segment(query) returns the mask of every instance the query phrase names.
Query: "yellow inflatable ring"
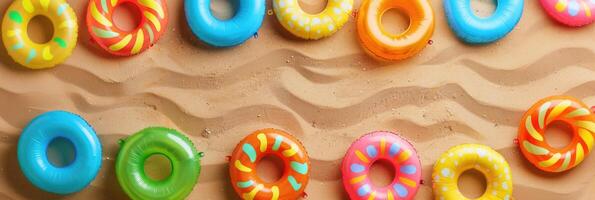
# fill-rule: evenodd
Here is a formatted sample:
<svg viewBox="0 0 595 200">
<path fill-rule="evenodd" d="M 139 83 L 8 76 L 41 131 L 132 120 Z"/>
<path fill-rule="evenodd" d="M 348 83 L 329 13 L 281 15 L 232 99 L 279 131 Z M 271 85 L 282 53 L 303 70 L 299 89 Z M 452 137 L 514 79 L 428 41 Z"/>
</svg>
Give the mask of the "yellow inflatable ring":
<svg viewBox="0 0 595 200">
<path fill-rule="evenodd" d="M 2 24 L 2 39 L 5 47 L 9 55 L 18 63 L 26 67 L 33 69 L 40 69 L 52 67 L 66 60 L 71 54 L 76 44 L 78 33 L 78 28 L 76 14 L 65 0 L 15 0 L 9 7 L 4 16 Z M 34 17 L 39 15 L 45 16 L 52 22 L 54 29 L 53 39 L 43 45 L 32 41 L 27 34 L 28 23 Z"/>
<path fill-rule="evenodd" d="M 430 3 L 426 0 L 364 0 L 361 4 L 357 18 L 357 31 L 360 42 L 367 52 L 378 58 L 385 60 L 400 60 L 411 57 L 421 51 L 427 44 L 433 34 L 435 23 L 434 14 Z M 388 32 L 382 27 L 381 20 L 384 13 L 393 8 L 398 9 L 408 15 L 410 19 L 410 24 L 406 31 L 397 35 Z"/>
<path fill-rule="evenodd" d="M 476 200 L 485 200 L 498 199 L 507 200 L 511 199 L 512 191 L 512 180 L 510 167 L 504 158 L 497 152 L 487 146 L 475 144 L 465 144 L 456 146 L 447 151 L 440 157 L 434 167 L 432 175 L 434 196 L 436 200 L 468 200 L 458 189 L 458 179 L 461 174 L 467 170 L 474 169 L 482 173 L 486 177 L 487 186 L 483 195 Z"/>
<path fill-rule="evenodd" d="M 315 15 L 309 14 L 302 10 L 299 5 L 297 0 L 273 0 L 273 7 L 277 18 L 284 28 L 296 36 L 305 39 L 318 39 L 332 35 L 344 25 L 348 20 L 353 8 L 353 0 L 329 0 L 325 9 L 321 12 Z"/>
</svg>

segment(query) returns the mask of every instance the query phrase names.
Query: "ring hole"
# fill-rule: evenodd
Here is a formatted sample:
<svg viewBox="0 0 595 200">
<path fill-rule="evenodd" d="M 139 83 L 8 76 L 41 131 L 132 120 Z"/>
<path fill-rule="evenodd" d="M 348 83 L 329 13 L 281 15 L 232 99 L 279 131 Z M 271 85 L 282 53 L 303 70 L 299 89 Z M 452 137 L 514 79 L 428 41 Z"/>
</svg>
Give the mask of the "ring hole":
<svg viewBox="0 0 595 200">
<path fill-rule="evenodd" d="M 172 164 L 170 160 L 165 156 L 161 154 L 155 154 L 150 156 L 145 160 L 144 165 L 144 171 L 147 176 L 151 179 L 156 181 L 160 181 L 165 179 L 171 175 L 172 169 Z"/>
<path fill-rule="evenodd" d="M 311 14 L 313 15 L 321 13 L 327 7 L 328 1 L 329 0 L 298 0 L 298 4 L 303 11 L 309 14 Z"/>
<path fill-rule="evenodd" d="M 58 168 L 65 167 L 71 164 L 75 159 L 75 149 L 74 145 L 71 141 L 63 137 L 59 137 L 54 139 L 49 143 L 47 148 L 46 153 L 48 160 L 53 166 Z"/>
<path fill-rule="evenodd" d="M 267 155 L 262 158 L 258 163 L 256 167 L 257 175 L 260 179 L 268 183 L 273 183 L 279 181 L 283 175 L 284 167 L 284 162 L 279 157 L 271 155 Z"/>
<path fill-rule="evenodd" d="M 392 163 L 386 160 L 378 160 L 371 165 L 369 173 L 370 179 L 373 185 L 377 187 L 385 187 L 391 184 L 393 181 L 395 177 L 395 168 Z"/>
<path fill-rule="evenodd" d="M 233 18 L 237 10 L 237 6 L 238 0 L 218 0 L 216 1 L 211 1 L 210 6 L 211 11 L 214 17 L 221 20 L 225 20 Z"/>
<path fill-rule="evenodd" d="M 482 18 L 486 18 L 491 16 L 495 12 L 497 5 L 497 1 L 495 0 L 472 0 L 470 4 L 474 14 L 479 17 Z"/>
<path fill-rule="evenodd" d="M 475 199 L 481 197 L 485 192 L 487 188 L 487 182 L 485 177 L 483 173 L 475 169 L 471 169 L 466 171 L 461 174 L 458 180 L 458 187 L 460 192 L 466 197 L 471 199 Z"/>
<path fill-rule="evenodd" d="M 382 30 L 391 35 L 395 36 L 399 35 L 404 32 L 409 28 L 410 24 L 410 19 L 408 15 L 407 16 L 405 12 L 396 8 L 392 8 L 390 9 L 385 11 L 381 18 L 381 20 Z"/>
<path fill-rule="evenodd" d="M 116 27 L 124 31 L 130 32 L 136 29 L 140 26 L 141 18 L 140 19 L 141 14 L 141 10 L 135 5 L 129 2 L 125 2 L 116 6 L 112 16 L 112 20 Z"/>
<path fill-rule="evenodd" d="M 52 21 L 47 17 L 42 15 L 39 15 L 35 16 L 30 20 L 28 24 L 27 33 L 29 37 L 33 42 L 41 44 L 44 44 L 48 42 L 53 38 L 54 32 L 54 27 Z"/>
<path fill-rule="evenodd" d="M 571 126 L 567 123 L 562 121 L 555 121 L 551 123 L 546 127 L 544 135 L 546 143 L 550 146 L 554 148 L 563 148 L 569 146 L 573 138 L 572 136 L 573 130 Z"/>
</svg>

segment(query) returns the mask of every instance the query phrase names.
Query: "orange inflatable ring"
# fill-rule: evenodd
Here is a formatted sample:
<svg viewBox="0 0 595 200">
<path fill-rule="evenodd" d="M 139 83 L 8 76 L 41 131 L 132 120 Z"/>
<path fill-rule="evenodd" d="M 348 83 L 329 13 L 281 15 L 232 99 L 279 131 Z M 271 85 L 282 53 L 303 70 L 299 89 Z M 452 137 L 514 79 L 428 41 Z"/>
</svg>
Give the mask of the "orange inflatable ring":
<svg viewBox="0 0 595 200">
<path fill-rule="evenodd" d="M 549 172 L 560 172 L 568 170 L 580 164 L 591 150 L 593 145 L 593 133 L 595 133 L 595 116 L 587 106 L 580 101 L 572 97 L 564 96 L 553 96 L 541 100 L 530 108 L 525 114 L 520 123 L 518 140 L 521 151 L 525 157 L 534 165 L 541 170 Z M 568 124 L 572 129 L 573 138 L 570 144 L 563 148 L 559 149 L 549 146 L 546 140 L 543 136 L 545 131 L 551 123 L 558 121 Z"/>
<path fill-rule="evenodd" d="M 99 46 L 113 55 L 124 56 L 128 56 L 137 54 L 145 50 L 154 45 L 165 31 L 167 23 L 168 17 L 167 9 L 165 0 L 90 0 L 86 18 L 88 31 L 93 39 Z M 115 26 L 112 18 L 115 8 L 128 2 L 138 8 L 142 16 L 138 27 L 132 31 L 124 31 Z"/>
<path fill-rule="evenodd" d="M 233 187 L 237 194 L 243 199 L 267 199 L 276 200 L 280 199 L 287 200 L 296 199 L 302 196 L 309 179 L 310 168 L 310 164 L 308 156 L 302 144 L 294 137 L 280 130 L 272 129 L 262 129 L 254 132 L 242 140 L 236 147 L 230 159 L 229 171 Z M 283 175 L 278 181 L 271 183 L 267 183 L 258 177 L 256 171 L 256 167 L 260 161 L 264 156 L 275 156 L 282 159 L 285 167 Z"/>
<path fill-rule="evenodd" d="M 419 52 L 426 46 L 434 31 L 434 14 L 432 8 L 427 0 L 364 0 L 359 10 L 357 18 L 357 30 L 360 42 L 367 51 L 376 57 L 387 60 L 399 60 L 411 57 Z M 387 32 L 381 25 L 381 19 L 383 14 L 388 10 L 394 8 L 399 9 L 408 15 L 410 19 L 410 24 L 407 30 L 399 35 L 395 35 Z"/>
</svg>

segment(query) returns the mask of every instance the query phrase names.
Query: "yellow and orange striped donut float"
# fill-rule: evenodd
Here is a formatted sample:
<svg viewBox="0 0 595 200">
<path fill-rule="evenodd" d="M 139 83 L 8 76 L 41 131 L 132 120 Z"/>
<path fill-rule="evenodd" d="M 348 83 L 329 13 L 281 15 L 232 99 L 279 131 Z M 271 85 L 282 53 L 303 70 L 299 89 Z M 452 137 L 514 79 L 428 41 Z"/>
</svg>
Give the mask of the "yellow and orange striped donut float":
<svg viewBox="0 0 595 200">
<path fill-rule="evenodd" d="M 541 100 L 531 107 L 525 114 L 520 123 L 518 135 L 518 140 L 521 151 L 525 157 L 534 165 L 541 170 L 549 172 L 560 172 L 568 170 L 576 166 L 581 163 L 591 150 L 593 145 L 593 134 L 595 131 L 595 116 L 585 104 L 575 98 L 567 96 L 553 96 Z M 545 131 L 551 123 L 558 121 L 568 124 L 572 129 L 573 139 L 569 145 L 561 149 L 552 147 L 548 144 L 544 135 Z"/>
<path fill-rule="evenodd" d="M 69 57 L 76 45 L 78 34 L 78 28 L 76 15 L 66 1 L 62 0 L 15 0 L 9 7 L 4 16 L 2 24 L 2 39 L 8 54 L 12 57 L 14 61 L 30 69 L 40 69 L 49 68 L 61 63 Z M 52 39 L 46 43 L 42 44 L 37 43 L 31 40 L 27 33 L 28 25 L 31 19 L 39 15 L 47 17 L 53 23 L 54 34 Z"/>
<path fill-rule="evenodd" d="M 160 37 L 165 31 L 168 19 L 168 14 L 165 0 L 90 0 L 86 18 L 88 31 L 95 42 L 102 48 L 112 54 L 120 56 L 128 56 L 137 54 L 147 49 L 156 43 Z M 140 19 L 140 23 L 136 29 L 132 31 L 125 31 L 118 28 L 112 20 L 113 14 L 115 8 L 125 3 L 129 3 L 137 7 L 141 14 Z"/>
</svg>

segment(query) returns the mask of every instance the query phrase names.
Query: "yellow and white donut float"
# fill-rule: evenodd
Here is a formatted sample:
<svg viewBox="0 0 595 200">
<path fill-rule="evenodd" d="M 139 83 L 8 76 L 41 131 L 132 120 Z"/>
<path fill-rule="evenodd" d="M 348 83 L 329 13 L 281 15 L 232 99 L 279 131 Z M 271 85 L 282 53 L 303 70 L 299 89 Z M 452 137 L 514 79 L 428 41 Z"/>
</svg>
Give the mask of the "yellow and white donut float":
<svg viewBox="0 0 595 200">
<path fill-rule="evenodd" d="M 353 0 L 329 0 L 325 9 L 321 12 L 317 14 L 310 14 L 301 9 L 297 0 L 273 0 L 273 7 L 277 18 L 284 28 L 294 35 L 304 39 L 320 39 L 331 35 L 343 27 L 344 24 L 348 21 L 353 8 Z"/>
<path fill-rule="evenodd" d="M 462 144 L 454 147 L 442 154 L 434 166 L 432 177 L 432 185 L 434 193 L 434 199 L 439 200 L 468 200 L 459 190 L 458 185 L 458 180 L 461 174 L 468 170 L 474 169 L 482 173 L 485 177 L 487 185 L 485 193 L 476 200 L 508 200 L 512 199 L 512 181 L 511 170 L 506 160 L 497 152 L 488 146 L 476 144 Z"/>
<path fill-rule="evenodd" d="M 9 55 L 18 63 L 26 67 L 33 69 L 38 69 L 49 68 L 61 63 L 69 57 L 76 45 L 78 34 L 78 28 L 76 15 L 72 9 L 65 0 L 14 0 L 7 10 L 2 21 L 2 39 L 5 47 Z M 52 23 L 54 31 L 53 38 L 45 44 L 40 44 L 33 41 L 29 37 L 27 33 L 28 25 L 31 19 L 39 15 L 47 17 Z"/>
</svg>

